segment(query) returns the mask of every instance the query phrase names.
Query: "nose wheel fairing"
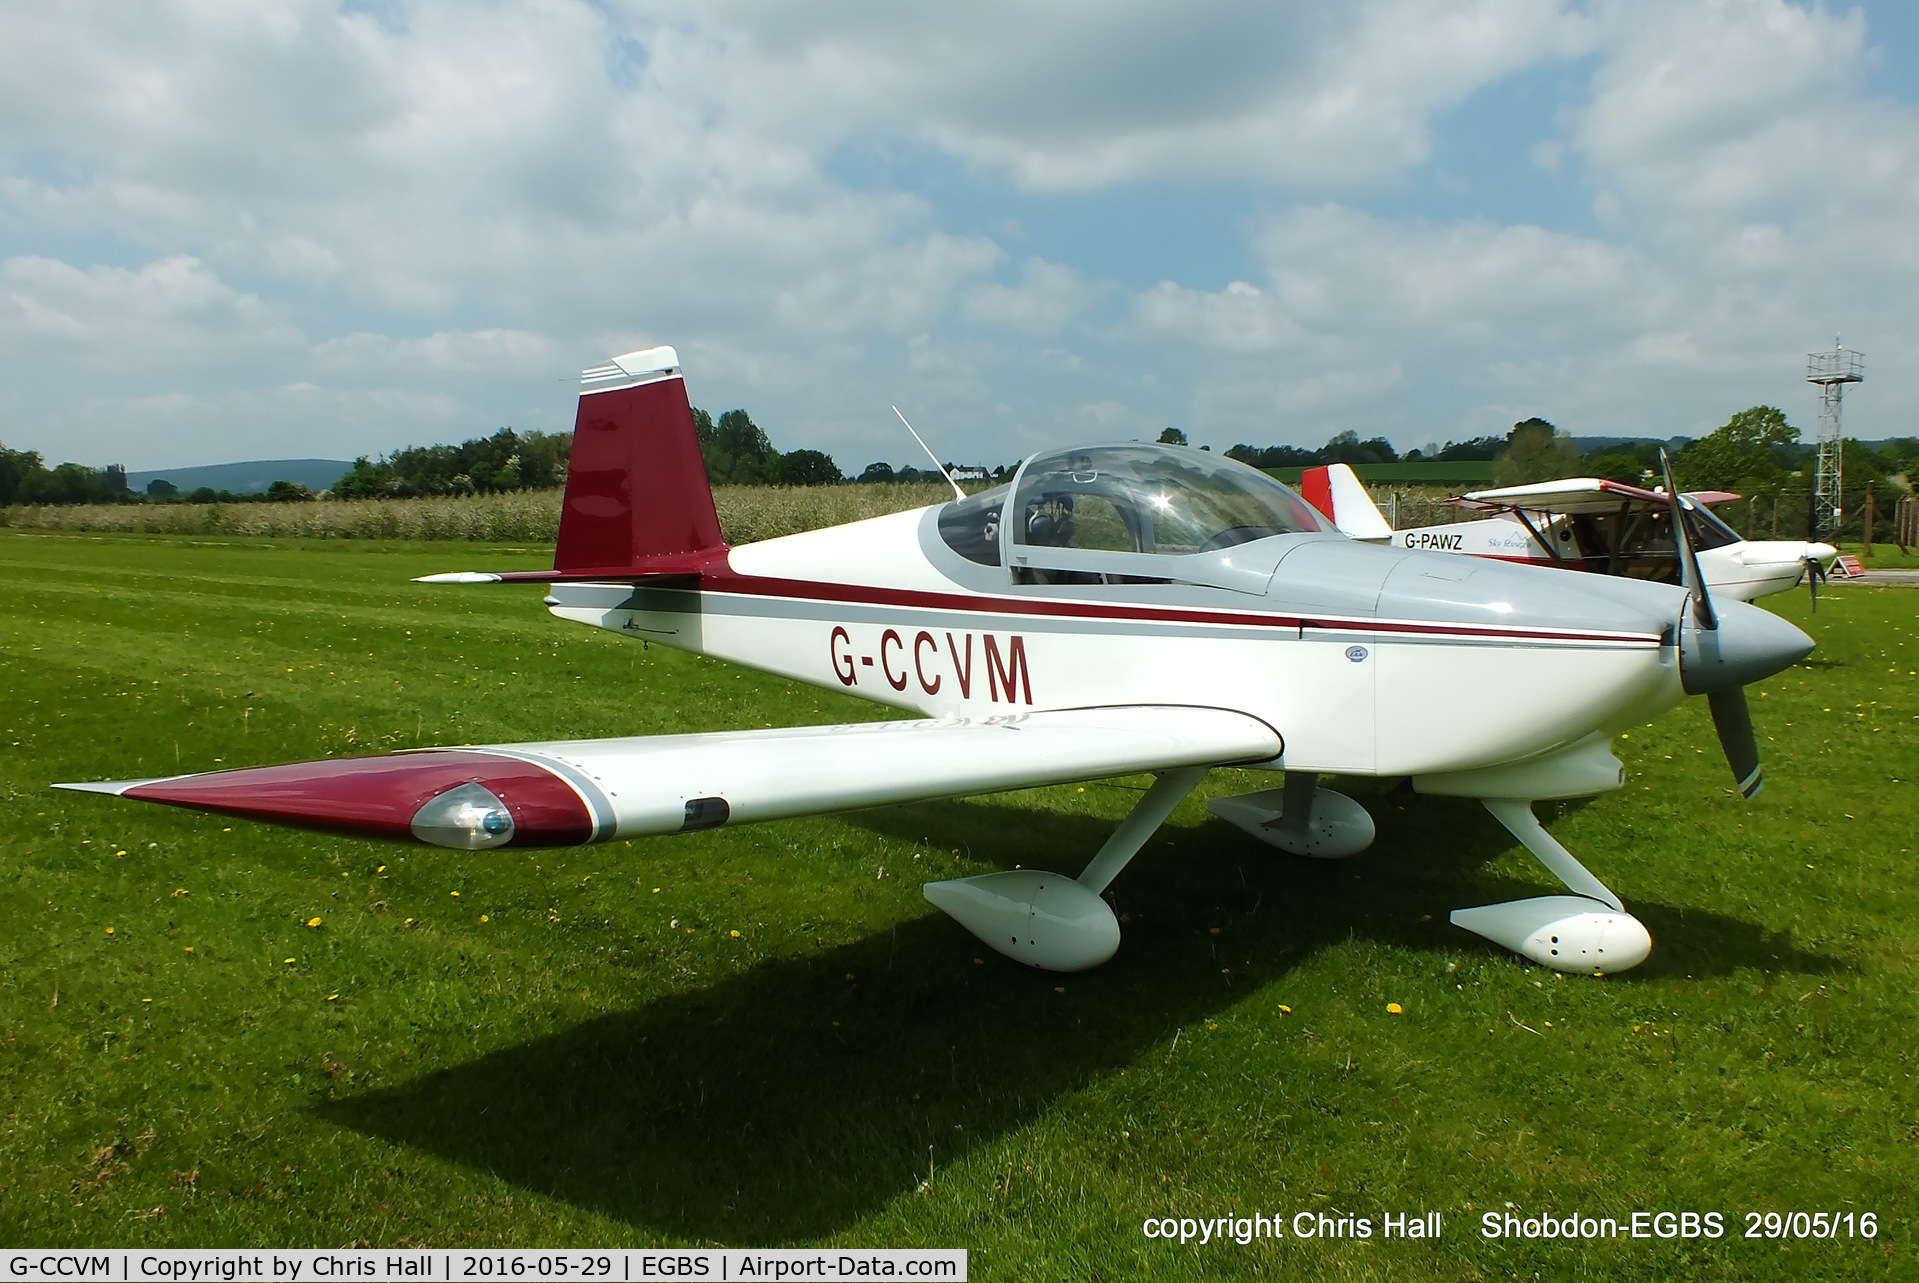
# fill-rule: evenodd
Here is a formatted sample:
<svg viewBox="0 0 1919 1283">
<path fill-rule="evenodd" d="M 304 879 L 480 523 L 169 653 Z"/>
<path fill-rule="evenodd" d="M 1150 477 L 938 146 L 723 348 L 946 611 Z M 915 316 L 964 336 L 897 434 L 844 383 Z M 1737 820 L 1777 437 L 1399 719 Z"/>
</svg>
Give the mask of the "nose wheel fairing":
<svg viewBox="0 0 1919 1283">
<path fill-rule="evenodd" d="M 1457 910 L 1450 915 L 1450 922 L 1556 971 L 1591 974 L 1626 970 L 1646 960 L 1653 942 L 1645 926 L 1626 911 L 1619 897 L 1588 870 L 1536 820 L 1529 800 L 1482 798 L 1481 804 L 1576 895 L 1544 897 Z"/>
</svg>

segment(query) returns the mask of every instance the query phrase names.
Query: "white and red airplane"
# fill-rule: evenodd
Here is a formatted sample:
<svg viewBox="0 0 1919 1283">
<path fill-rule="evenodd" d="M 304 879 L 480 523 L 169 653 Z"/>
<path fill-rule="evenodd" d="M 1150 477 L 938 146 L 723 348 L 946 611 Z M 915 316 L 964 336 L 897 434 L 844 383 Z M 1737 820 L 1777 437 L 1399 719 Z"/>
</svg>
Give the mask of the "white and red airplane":
<svg viewBox="0 0 1919 1283">
<path fill-rule="evenodd" d="M 1749 604 L 1713 602 L 1683 541 L 1686 586 L 1560 574 L 1497 562 L 1443 559 L 1352 540 L 1267 475 L 1207 452 L 1119 443 L 1033 454 L 1007 485 L 932 507 L 738 547 L 723 542 L 674 349 L 655 347 L 585 371 L 553 570 L 428 576 L 429 582 L 545 581 L 555 616 L 720 658 L 901 708 L 911 721 L 436 749 L 147 780 L 61 785 L 266 821 L 462 849 L 573 844 L 1145 772 L 1159 778 L 1077 877 L 1022 868 L 926 885 L 925 896 L 1001 953 L 1044 969 L 1077 970 L 1104 962 L 1119 946 L 1119 924 L 1101 893 L 1208 769 L 1232 764 L 1283 773 L 1280 787 L 1210 802 L 1213 812 L 1280 850 L 1327 859 L 1352 855 L 1373 841 L 1374 823 L 1359 803 L 1317 785 L 1321 774 L 1405 777 L 1418 793 L 1476 798 L 1575 893 L 1455 911 L 1452 921 L 1560 971 L 1616 971 L 1639 963 L 1652 947 L 1646 928 L 1533 818 L 1530 802 L 1598 794 L 1623 783 L 1611 737 L 1694 694 L 1706 694 L 1740 789 L 1750 797 L 1762 780 L 1743 685 L 1792 665 L 1814 645 L 1799 629 Z"/>
<path fill-rule="evenodd" d="M 1301 491 L 1346 534 L 1413 550 L 1443 552 L 1680 584 L 1680 554 L 1672 533 L 1671 502 L 1666 493 L 1599 478 L 1575 478 L 1466 493 L 1452 502 L 1492 514 L 1477 520 L 1394 531 L 1349 466 L 1337 464 L 1306 470 Z M 1748 540 L 1711 512 L 1711 506 L 1742 497 L 1724 490 L 1682 493 L 1679 507 L 1705 582 L 1715 596 L 1747 601 L 1786 589 L 1809 577 L 1815 601 L 1823 563 L 1837 554 L 1832 544 L 1799 540 Z"/>
</svg>

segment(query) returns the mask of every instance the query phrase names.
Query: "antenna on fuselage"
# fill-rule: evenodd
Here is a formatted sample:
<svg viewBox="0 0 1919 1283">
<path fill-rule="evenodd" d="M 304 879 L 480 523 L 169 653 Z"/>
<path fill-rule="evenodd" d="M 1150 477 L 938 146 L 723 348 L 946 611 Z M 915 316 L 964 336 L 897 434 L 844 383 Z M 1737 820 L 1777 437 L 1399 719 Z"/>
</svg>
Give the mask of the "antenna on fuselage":
<svg viewBox="0 0 1919 1283">
<path fill-rule="evenodd" d="M 935 466 L 953 489 L 957 499 L 964 500 L 967 496 L 944 465 L 896 406 L 891 407 L 912 436 L 933 462 Z"/>
</svg>

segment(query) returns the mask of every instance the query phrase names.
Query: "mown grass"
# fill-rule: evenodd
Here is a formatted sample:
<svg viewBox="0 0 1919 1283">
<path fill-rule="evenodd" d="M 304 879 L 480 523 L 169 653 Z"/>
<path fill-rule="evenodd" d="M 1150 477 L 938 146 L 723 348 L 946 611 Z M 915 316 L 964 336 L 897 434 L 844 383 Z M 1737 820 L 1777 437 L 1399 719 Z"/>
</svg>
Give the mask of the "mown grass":
<svg viewBox="0 0 1919 1283">
<path fill-rule="evenodd" d="M 1628 788 L 1559 815 L 1553 830 L 1648 921 L 1659 946 L 1640 970 L 1602 980 L 1557 978 L 1446 925 L 1448 909 L 1557 889 L 1474 805 L 1353 787 L 1380 820 L 1380 842 L 1356 860 L 1325 864 L 1274 855 L 1187 803 L 1113 888 L 1127 939 L 1108 967 L 1061 979 L 994 956 L 920 899 L 921 881 L 1019 864 L 1075 871 L 1137 796 L 1134 779 L 557 852 L 456 854 L 320 837 L 45 788 L 53 780 L 138 776 L 422 744 L 793 724 L 885 715 L 836 695 L 551 621 L 533 588 L 429 589 L 406 581 L 428 570 L 538 565 L 538 549 L 145 538 L 0 534 L 0 846 L 7 876 L 0 894 L 0 1240 L 17 1244 L 926 1244 L 970 1247 L 976 1277 L 1668 1278 L 1884 1278 L 1909 1269 L 1919 1095 L 1913 1083 L 1919 677 L 1915 593 L 1861 588 L 1770 599 L 1821 641 L 1813 658 L 1753 694 L 1771 786 L 1752 804 L 1734 797 L 1700 700 L 1621 740 Z M 1141 1238 L 1144 1217 L 1441 1210 L 1443 1240 L 1170 1245 Z M 1719 1242 L 1511 1243 L 1478 1238 L 1477 1214 L 1510 1204 L 1523 1213 L 1722 1210 L 1730 1233 Z M 1738 1238 L 1744 1209 L 1877 1212 L 1879 1241 L 1776 1244 Z M 1219 771 L 1210 794 L 1267 786 L 1267 777 Z"/>
</svg>

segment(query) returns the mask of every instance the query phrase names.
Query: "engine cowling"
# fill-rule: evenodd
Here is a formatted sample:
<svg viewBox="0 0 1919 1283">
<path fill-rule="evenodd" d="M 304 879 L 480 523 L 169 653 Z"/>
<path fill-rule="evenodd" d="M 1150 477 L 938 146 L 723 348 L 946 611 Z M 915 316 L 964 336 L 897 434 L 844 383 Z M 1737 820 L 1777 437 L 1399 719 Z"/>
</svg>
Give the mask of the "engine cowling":
<svg viewBox="0 0 1919 1283">
<path fill-rule="evenodd" d="M 1067 972 L 1085 970 L 1107 961 L 1117 950 L 1120 940 L 1119 926 L 1111 907 L 1097 894 L 1066 875 L 1036 870 L 1011 870 L 967 878 L 927 883 L 922 890 L 926 898 L 995 950 L 1022 963 L 1045 970 Z"/>
</svg>

